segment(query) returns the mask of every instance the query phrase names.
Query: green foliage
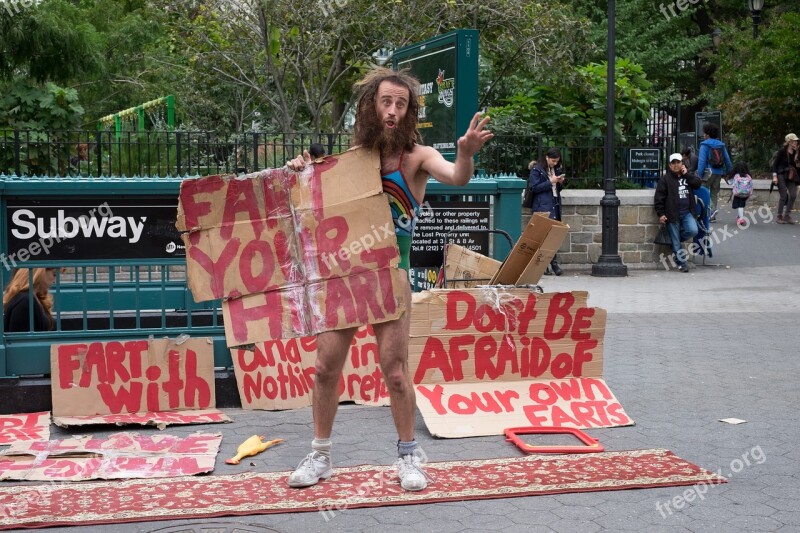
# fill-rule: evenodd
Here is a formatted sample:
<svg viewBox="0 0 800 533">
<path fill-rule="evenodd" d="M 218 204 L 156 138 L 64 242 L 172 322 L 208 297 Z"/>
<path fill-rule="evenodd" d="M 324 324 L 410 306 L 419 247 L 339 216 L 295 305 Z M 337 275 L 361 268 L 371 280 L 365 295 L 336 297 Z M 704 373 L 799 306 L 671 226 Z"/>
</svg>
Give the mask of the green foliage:
<svg viewBox="0 0 800 533">
<path fill-rule="evenodd" d="M 84 111 L 78 100 L 78 92 L 74 89 L 64 88 L 52 83 L 47 83 L 43 86 L 22 82 L 18 83 L 9 83 L 0 95 L 0 128 L 21 129 L 62 130 L 73 129 L 79 126 Z"/>
<path fill-rule="evenodd" d="M 746 21 L 728 25 L 724 30 L 725 40 L 717 58 L 718 66 L 714 85 L 708 92 L 711 105 L 722 110 L 726 127 L 737 139 L 746 140 L 752 145 L 764 147 L 761 151 L 750 155 L 756 168 L 765 167 L 770 151 L 782 143 L 784 134 L 799 130 L 800 102 L 798 95 L 797 74 L 800 70 L 800 31 L 800 12 L 785 12 L 772 21 L 770 25 L 763 27 L 758 40 L 753 40 Z"/>
<path fill-rule="evenodd" d="M 607 65 L 600 63 L 592 63 L 577 69 L 578 82 L 574 84 L 536 85 L 525 91 L 507 98 L 504 105 L 493 108 L 489 111 L 493 118 L 493 130 L 499 134 L 517 134 L 539 132 L 552 136 L 603 137 L 606 125 Z M 615 126 L 618 139 L 624 143 L 627 137 L 645 134 L 651 100 L 649 93 L 651 86 L 640 66 L 623 59 L 616 62 Z"/>
</svg>

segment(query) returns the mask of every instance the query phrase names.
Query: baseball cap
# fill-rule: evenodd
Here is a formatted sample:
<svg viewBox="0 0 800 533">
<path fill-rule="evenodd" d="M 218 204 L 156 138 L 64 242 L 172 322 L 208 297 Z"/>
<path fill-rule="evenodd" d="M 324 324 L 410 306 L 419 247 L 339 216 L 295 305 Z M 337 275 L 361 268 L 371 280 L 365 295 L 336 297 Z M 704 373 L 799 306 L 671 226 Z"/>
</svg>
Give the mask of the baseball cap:
<svg viewBox="0 0 800 533">
<path fill-rule="evenodd" d="M 669 161 L 670 163 L 676 160 L 678 161 L 682 161 L 683 157 L 682 154 L 678 153 L 674 153 L 669 156 Z"/>
<path fill-rule="evenodd" d="M 787 143 L 791 141 L 799 141 L 798 136 L 793 133 L 790 133 L 785 136 L 785 142 Z"/>
</svg>

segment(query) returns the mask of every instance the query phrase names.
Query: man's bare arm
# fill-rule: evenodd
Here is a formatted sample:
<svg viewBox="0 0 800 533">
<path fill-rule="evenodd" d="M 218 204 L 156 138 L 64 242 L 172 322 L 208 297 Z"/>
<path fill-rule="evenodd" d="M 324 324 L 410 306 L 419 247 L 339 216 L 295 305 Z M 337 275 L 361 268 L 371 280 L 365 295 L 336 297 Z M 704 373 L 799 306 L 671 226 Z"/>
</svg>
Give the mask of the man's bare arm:
<svg viewBox="0 0 800 533">
<path fill-rule="evenodd" d="M 465 134 L 457 141 L 457 151 L 455 163 L 447 162 L 439 152 L 430 147 L 425 147 L 421 168 L 439 182 L 450 185 L 463 186 L 469 182 L 474 172 L 474 164 L 473 157 L 493 135 L 489 130 L 484 129 L 489 120 L 488 116 L 479 121 L 481 114 L 476 112 Z"/>
</svg>

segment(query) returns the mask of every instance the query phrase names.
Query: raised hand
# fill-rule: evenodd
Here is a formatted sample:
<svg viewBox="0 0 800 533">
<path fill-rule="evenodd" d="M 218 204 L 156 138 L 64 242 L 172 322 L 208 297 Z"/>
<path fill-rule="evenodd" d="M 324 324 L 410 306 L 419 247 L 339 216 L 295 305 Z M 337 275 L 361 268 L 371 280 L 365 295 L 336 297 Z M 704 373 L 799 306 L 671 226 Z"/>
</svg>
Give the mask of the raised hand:
<svg viewBox="0 0 800 533">
<path fill-rule="evenodd" d="M 301 171 L 307 166 L 312 163 L 312 159 L 308 151 L 304 150 L 302 156 L 298 156 L 291 160 L 287 161 L 286 165 L 290 170 L 297 171 Z"/>
<path fill-rule="evenodd" d="M 494 136 L 490 130 L 484 129 L 490 119 L 489 115 L 479 121 L 482 113 L 476 113 L 472 119 L 468 128 L 464 135 L 458 139 L 457 143 L 458 149 L 458 155 L 472 157 L 481 149 L 486 142 Z"/>
</svg>

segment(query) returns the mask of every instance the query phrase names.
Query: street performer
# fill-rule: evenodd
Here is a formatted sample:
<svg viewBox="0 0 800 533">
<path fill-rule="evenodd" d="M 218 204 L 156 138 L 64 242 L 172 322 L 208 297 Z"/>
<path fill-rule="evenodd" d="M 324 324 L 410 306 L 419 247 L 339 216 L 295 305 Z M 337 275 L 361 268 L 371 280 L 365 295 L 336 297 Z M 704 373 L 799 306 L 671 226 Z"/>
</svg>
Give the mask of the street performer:
<svg viewBox="0 0 800 533">
<path fill-rule="evenodd" d="M 353 146 L 379 149 L 383 189 L 389 199 L 401 258 L 399 268 L 408 270 L 412 237 L 429 176 L 444 184 L 465 186 L 474 174 L 474 156 L 493 135 L 486 127 L 489 117 L 481 119 L 479 113 L 473 117 L 464 135 L 458 139 L 455 163 L 449 162 L 435 149 L 418 143 L 421 139 L 417 129 L 419 82 L 406 71 L 397 72 L 386 68 L 374 68 L 355 86 L 358 96 Z M 404 297 L 407 311 L 398 319 L 373 325 L 378 347 L 380 367 L 390 395 L 392 416 L 399 436 L 397 467 L 401 486 L 404 490 L 417 491 L 426 488 L 429 479 L 422 466 L 423 454 L 414 437 L 416 407 L 415 392 L 408 368 L 408 348 L 410 328 L 411 290 L 405 275 Z M 314 439 L 311 452 L 288 478 L 288 486 L 298 488 L 311 486 L 333 475 L 331 455 L 331 435 L 339 401 L 338 384 L 356 328 L 321 332 L 317 338 L 318 353 L 315 366 L 316 374 L 313 390 Z M 300 171 L 313 161 L 308 152 L 286 163 L 291 170 Z"/>
</svg>

